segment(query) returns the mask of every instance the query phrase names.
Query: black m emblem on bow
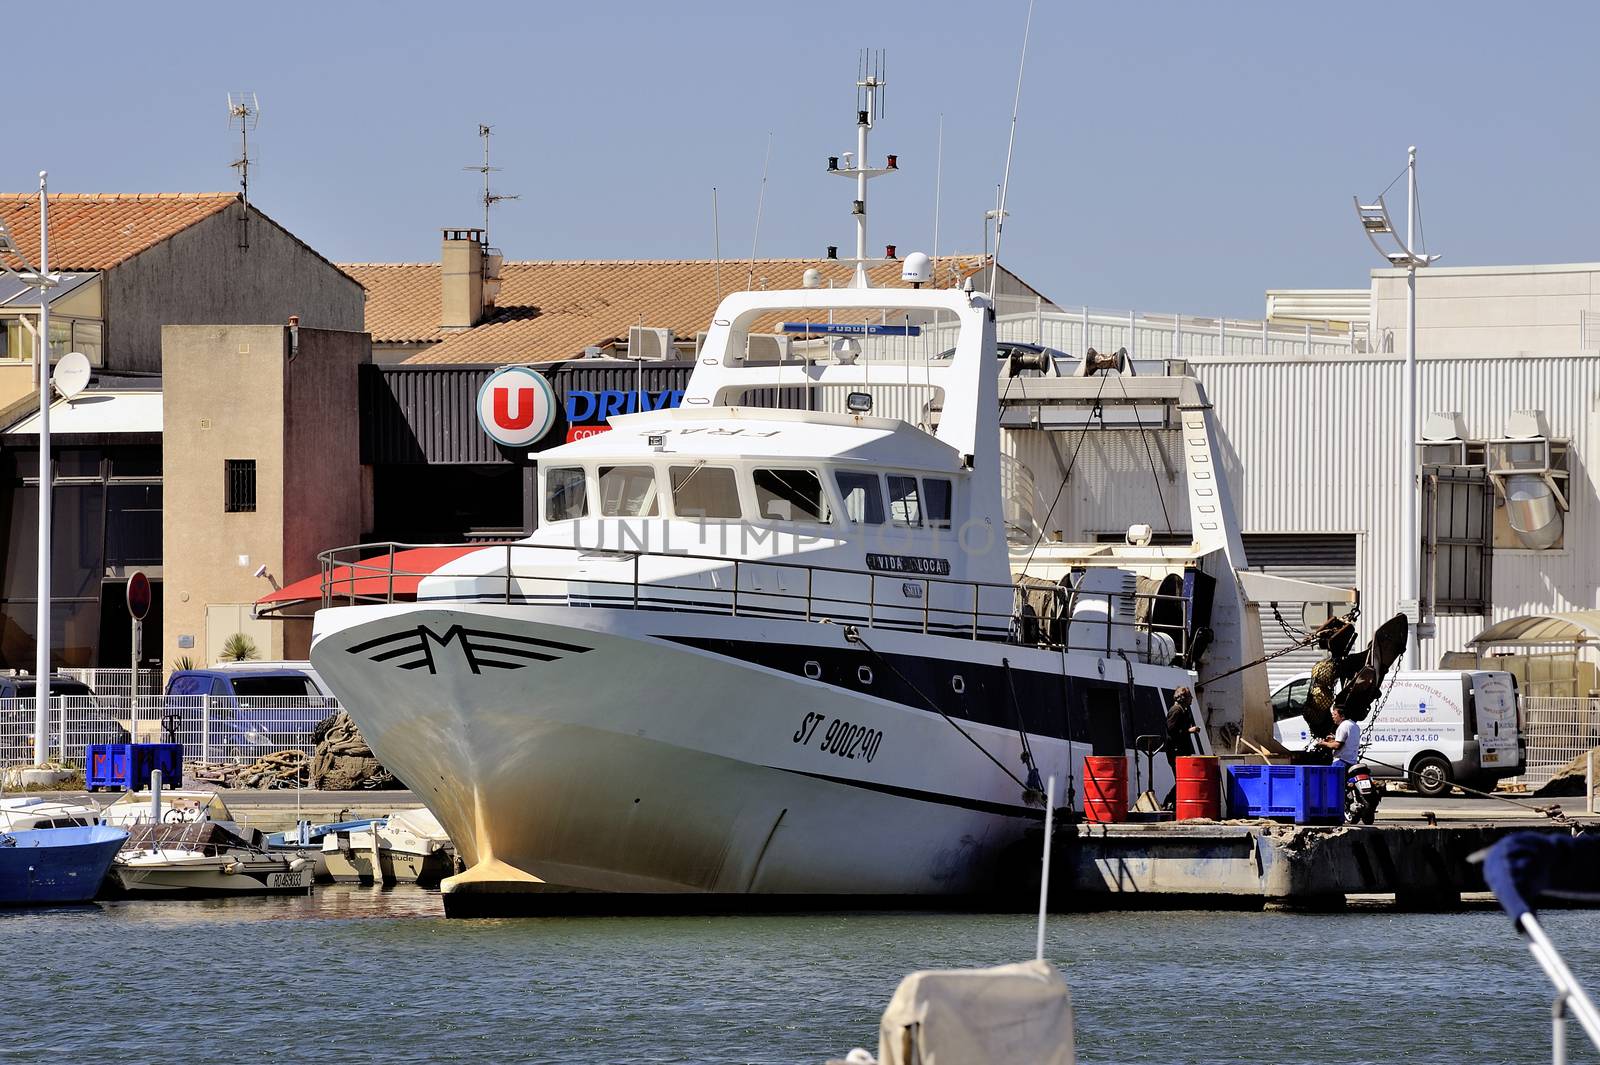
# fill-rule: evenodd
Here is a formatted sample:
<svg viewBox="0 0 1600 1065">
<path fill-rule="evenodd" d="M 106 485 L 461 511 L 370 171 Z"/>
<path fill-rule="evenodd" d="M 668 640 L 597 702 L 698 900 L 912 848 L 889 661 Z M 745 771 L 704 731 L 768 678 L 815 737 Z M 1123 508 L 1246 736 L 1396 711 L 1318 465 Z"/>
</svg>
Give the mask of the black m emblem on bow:
<svg viewBox="0 0 1600 1065">
<path fill-rule="evenodd" d="M 452 626 L 440 635 L 423 624 L 414 628 L 375 638 L 350 647 L 350 653 L 364 656 L 375 662 L 386 662 L 407 670 L 426 668 L 430 674 L 438 674 L 435 647 L 441 652 L 451 644 L 459 644 L 468 666 L 475 675 L 486 669 L 519 669 L 538 662 L 547 662 L 590 651 L 589 647 L 491 630 L 473 629 L 458 625 Z"/>
</svg>

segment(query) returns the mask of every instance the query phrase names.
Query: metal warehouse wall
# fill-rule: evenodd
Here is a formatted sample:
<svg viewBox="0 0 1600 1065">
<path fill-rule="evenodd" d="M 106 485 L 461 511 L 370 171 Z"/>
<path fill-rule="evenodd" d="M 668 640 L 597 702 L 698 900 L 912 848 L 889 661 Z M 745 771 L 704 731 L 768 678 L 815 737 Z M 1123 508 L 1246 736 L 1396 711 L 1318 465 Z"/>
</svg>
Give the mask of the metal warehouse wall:
<svg viewBox="0 0 1600 1065">
<path fill-rule="evenodd" d="M 1353 534 L 1357 541 L 1359 582 L 1367 631 L 1397 610 L 1401 598 L 1399 524 L 1395 508 L 1401 458 L 1399 436 L 1402 359 L 1387 355 L 1345 355 L 1336 359 L 1196 360 L 1191 364 L 1215 407 L 1226 473 L 1234 493 L 1241 530 L 1247 533 Z M 1421 648 L 1423 664 L 1434 664 L 1443 651 L 1458 649 L 1490 621 L 1536 612 L 1600 607 L 1600 508 L 1594 476 L 1600 462 L 1600 356 L 1422 358 L 1419 370 L 1419 413 L 1459 409 L 1474 439 L 1498 437 L 1511 410 L 1542 408 L 1555 437 L 1571 439 L 1564 547 L 1542 552 L 1497 549 L 1494 562 L 1494 612 L 1490 620 L 1475 616 L 1438 618 L 1438 636 Z M 1076 540 L 1145 520 L 1160 530 L 1165 524 L 1155 500 L 1155 486 L 1138 432 L 1123 432 L 1102 443 L 1091 436 L 1080 453 L 1071 483 L 1049 524 Z M 1060 483 L 1059 466 L 1041 433 L 1011 433 L 1005 447 L 1028 464 L 1038 483 L 1040 519 Z M 1174 529 L 1188 528 L 1181 490 L 1161 475 Z M 1078 435 L 1062 434 L 1056 438 L 1068 460 Z M 1175 464 L 1182 461 L 1168 432 L 1160 440 Z"/>
<path fill-rule="evenodd" d="M 498 367 L 401 366 L 362 366 L 361 385 L 362 464 L 510 464 L 520 457 L 491 442 L 477 423 L 476 397 L 483 383 Z M 630 391 L 638 386 L 638 365 L 596 359 L 536 366 L 551 382 L 561 407 L 557 422 L 541 445 L 548 448 L 566 440 L 565 408 L 568 390 L 602 391 L 609 389 Z M 643 382 L 646 393 L 685 387 L 692 363 L 644 363 Z"/>
</svg>

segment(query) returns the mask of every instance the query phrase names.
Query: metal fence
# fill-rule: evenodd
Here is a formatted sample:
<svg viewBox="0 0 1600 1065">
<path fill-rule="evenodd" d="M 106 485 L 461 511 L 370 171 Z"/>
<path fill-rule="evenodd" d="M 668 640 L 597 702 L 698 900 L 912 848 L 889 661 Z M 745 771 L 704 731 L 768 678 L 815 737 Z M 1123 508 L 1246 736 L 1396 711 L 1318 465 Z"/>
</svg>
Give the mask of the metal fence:
<svg viewBox="0 0 1600 1065">
<path fill-rule="evenodd" d="M 1524 717 L 1523 734 L 1527 744 L 1527 762 L 1524 775 L 1517 779 L 1533 790 L 1547 783 L 1559 769 L 1575 758 L 1600 746 L 1600 698 L 1527 696 L 1522 699 Z"/>
<path fill-rule="evenodd" d="M 123 742 L 135 737 L 144 742 L 183 742 L 185 761 L 250 763 L 267 754 L 294 749 L 310 754 L 314 749 L 313 732 L 320 722 L 341 708 L 335 699 L 300 697 L 245 697 L 141 695 L 132 707 L 126 696 L 116 699 L 61 695 L 50 699 L 49 758 L 67 765 L 84 765 L 89 744 Z M 0 765 L 33 764 L 36 702 L 30 698 L 0 699 Z"/>
</svg>

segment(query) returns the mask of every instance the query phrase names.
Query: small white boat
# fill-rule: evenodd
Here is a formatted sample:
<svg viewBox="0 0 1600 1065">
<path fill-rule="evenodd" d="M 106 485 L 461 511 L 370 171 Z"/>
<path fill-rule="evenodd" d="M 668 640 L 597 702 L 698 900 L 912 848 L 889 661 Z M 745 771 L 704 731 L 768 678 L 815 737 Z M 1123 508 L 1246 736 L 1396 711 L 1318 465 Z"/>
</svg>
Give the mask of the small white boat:
<svg viewBox="0 0 1600 1065">
<path fill-rule="evenodd" d="M 203 821 L 177 824 L 137 825 L 130 830 L 129 840 L 112 865 L 111 878 L 120 893 L 135 896 L 190 897 L 276 894 L 305 894 L 311 889 L 314 873 L 313 861 L 306 856 L 273 854 L 250 844 L 219 823 Z"/>
<path fill-rule="evenodd" d="M 405 883 L 436 884 L 452 871 L 454 851 L 449 838 L 435 816 L 426 809 L 418 808 L 399 812 L 364 825 L 328 832 L 322 840 L 322 857 L 329 875 L 336 883 Z"/>
<path fill-rule="evenodd" d="M 96 805 L 49 799 L 35 796 L 0 799 L 0 831 L 9 832 L 51 828 L 91 826 L 100 823 L 100 808 Z"/>
<path fill-rule="evenodd" d="M 129 828 L 129 840 L 113 864 L 108 884 L 119 893 L 138 896 L 188 897 L 275 894 L 303 894 L 310 890 L 316 872 L 314 856 L 304 852 L 267 850 L 262 832 L 237 823 L 216 792 L 176 790 L 124 795 L 102 811 L 103 822 Z"/>
</svg>

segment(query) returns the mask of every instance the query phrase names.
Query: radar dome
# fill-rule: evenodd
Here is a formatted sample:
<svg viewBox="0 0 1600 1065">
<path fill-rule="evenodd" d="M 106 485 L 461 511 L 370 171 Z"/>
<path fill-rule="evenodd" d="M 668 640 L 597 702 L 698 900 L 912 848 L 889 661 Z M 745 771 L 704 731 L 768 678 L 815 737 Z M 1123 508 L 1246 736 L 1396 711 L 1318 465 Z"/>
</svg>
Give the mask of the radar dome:
<svg viewBox="0 0 1600 1065">
<path fill-rule="evenodd" d="M 907 283 L 919 284 L 930 283 L 933 279 L 933 272 L 931 260 L 927 254 L 920 252 L 912 252 L 904 258 L 902 268 L 902 280 Z"/>
</svg>

